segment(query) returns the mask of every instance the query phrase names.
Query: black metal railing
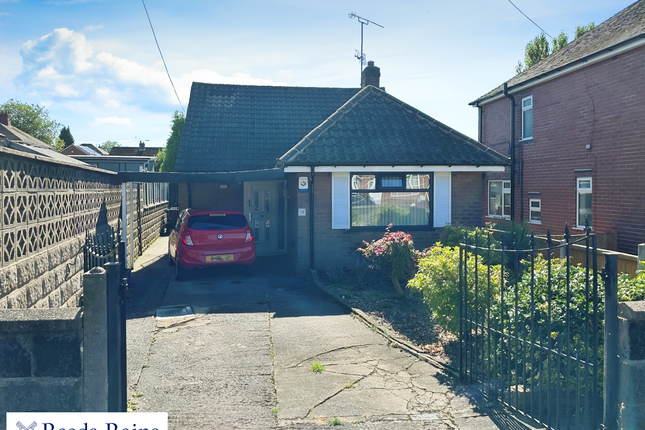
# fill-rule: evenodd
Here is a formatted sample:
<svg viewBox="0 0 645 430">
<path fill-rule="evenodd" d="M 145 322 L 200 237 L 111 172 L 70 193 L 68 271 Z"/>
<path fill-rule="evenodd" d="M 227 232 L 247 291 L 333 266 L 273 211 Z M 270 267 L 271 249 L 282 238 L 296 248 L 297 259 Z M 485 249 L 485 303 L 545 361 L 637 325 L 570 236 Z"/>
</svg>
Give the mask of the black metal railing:
<svg viewBox="0 0 645 430">
<path fill-rule="evenodd" d="M 106 263 L 124 262 L 124 256 L 119 256 L 119 241 L 120 239 L 113 229 L 110 228 L 100 232 L 93 232 L 87 231 L 86 234 L 84 250 L 84 271 L 86 272 L 95 267 L 101 267 Z"/>
<path fill-rule="evenodd" d="M 596 239 L 588 227 L 582 238 L 573 241 L 566 227 L 564 241 L 555 243 L 548 232 L 545 246 L 538 246 L 535 236 L 531 233 L 528 249 L 520 249 L 521 238 L 497 241 L 490 234 L 486 237 L 465 238 L 460 247 L 460 359 L 459 368 L 462 381 L 478 385 L 486 396 L 497 400 L 513 410 L 528 416 L 549 429 L 600 429 L 603 422 L 603 377 L 603 363 L 604 285 L 597 266 Z M 586 267 L 569 265 L 569 251 L 572 244 L 586 245 Z"/>
</svg>

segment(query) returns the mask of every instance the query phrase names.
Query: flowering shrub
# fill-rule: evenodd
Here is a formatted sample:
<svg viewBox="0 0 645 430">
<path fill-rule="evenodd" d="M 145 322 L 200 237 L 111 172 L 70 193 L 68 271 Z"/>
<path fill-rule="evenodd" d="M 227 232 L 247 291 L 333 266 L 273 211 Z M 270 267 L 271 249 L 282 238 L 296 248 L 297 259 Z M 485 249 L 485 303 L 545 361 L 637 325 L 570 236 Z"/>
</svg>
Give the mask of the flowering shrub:
<svg viewBox="0 0 645 430">
<path fill-rule="evenodd" d="M 392 223 L 386 229 L 384 236 L 380 239 L 369 242 L 363 241 L 366 247 L 357 249 L 366 259 L 371 267 L 390 277 L 398 293 L 401 295 L 405 294 L 399 283 L 399 279 L 403 279 L 406 281 L 414 275 L 419 252 L 415 250 L 411 234 L 403 232 L 391 232 Z"/>
</svg>

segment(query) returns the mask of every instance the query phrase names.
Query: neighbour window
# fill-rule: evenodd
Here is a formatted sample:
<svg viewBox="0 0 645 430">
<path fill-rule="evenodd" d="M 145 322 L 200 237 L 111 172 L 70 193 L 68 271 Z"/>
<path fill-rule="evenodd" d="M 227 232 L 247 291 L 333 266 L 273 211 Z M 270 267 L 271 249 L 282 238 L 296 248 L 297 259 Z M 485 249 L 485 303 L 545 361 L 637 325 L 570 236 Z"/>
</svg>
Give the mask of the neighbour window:
<svg viewBox="0 0 645 430">
<path fill-rule="evenodd" d="M 585 227 L 585 221 L 588 221 L 589 225 L 592 226 L 592 178 L 589 177 L 585 178 L 577 178 L 577 225 L 580 229 Z"/>
<path fill-rule="evenodd" d="M 427 173 L 401 174 L 361 174 L 351 174 L 351 227 L 384 227 L 390 224 L 398 226 L 430 226 L 430 215 L 431 175 Z"/>
<path fill-rule="evenodd" d="M 522 140 L 531 139 L 533 136 L 533 113 L 532 96 L 529 96 L 522 99 Z"/>
<path fill-rule="evenodd" d="M 489 203 L 488 208 L 488 215 L 490 216 L 508 218 L 510 217 L 510 204 L 511 200 L 510 189 L 510 181 L 495 180 L 497 181 L 489 181 L 488 196 Z"/>
<path fill-rule="evenodd" d="M 531 223 L 541 224 L 541 199 L 530 199 L 529 202 L 529 213 L 530 217 L 529 219 Z"/>
</svg>

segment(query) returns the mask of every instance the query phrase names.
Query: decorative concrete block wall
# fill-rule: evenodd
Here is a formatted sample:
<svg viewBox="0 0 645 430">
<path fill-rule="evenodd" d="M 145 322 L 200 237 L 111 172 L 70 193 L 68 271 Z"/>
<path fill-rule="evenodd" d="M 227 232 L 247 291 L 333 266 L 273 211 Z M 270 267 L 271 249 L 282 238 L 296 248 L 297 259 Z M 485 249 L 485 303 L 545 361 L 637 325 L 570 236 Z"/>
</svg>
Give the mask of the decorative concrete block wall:
<svg viewBox="0 0 645 430">
<path fill-rule="evenodd" d="M 68 309 L 38 309 L 0 310 L 0 428 L 5 428 L 6 412 L 52 412 L 65 411 L 69 412 L 82 411 L 83 405 L 83 376 L 82 349 L 83 337 L 82 312 L 80 308 Z"/>
<path fill-rule="evenodd" d="M 0 147 L 0 309 L 75 307 L 79 305 L 83 272 L 83 249 L 86 231 L 94 232 L 110 228 L 121 234 L 122 185 L 116 181 L 116 173 L 90 167 L 56 161 Z M 129 268 L 134 260 L 158 236 L 165 221 L 167 202 L 167 184 L 133 184 L 127 188 L 128 209 L 128 246 Z"/>
</svg>

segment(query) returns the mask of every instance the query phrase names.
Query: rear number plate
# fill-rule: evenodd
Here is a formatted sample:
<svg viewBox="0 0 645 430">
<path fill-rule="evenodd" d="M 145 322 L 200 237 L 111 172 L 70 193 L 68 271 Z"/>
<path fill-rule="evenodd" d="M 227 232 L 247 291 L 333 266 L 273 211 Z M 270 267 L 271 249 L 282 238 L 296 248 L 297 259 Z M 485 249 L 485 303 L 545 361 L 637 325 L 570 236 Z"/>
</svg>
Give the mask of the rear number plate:
<svg viewBox="0 0 645 430">
<path fill-rule="evenodd" d="M 208 262 L 221 261 L 231 261 L 235 258 L 233 254 L 226 254 L 224 255 L 218 255 L 206 256 L 206 261 Z"/>
</svg>

